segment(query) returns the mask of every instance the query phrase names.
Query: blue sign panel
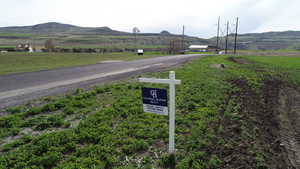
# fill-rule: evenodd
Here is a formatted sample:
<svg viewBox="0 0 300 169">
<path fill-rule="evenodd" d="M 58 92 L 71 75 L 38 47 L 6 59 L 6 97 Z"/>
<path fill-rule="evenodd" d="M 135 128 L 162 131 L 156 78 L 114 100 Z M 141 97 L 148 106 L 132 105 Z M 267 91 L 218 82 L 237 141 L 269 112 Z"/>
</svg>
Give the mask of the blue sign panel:
<svg viewBox="0 0 300 169">
<path fill-rule="evenodd" d="M 159 114 L 164 115 L 168 115 L 168 106 L 167 91 L 166 89 L 148 88 L 142 88 L 143 107 L 145 112 L 147 112 Z"/>
</svg>

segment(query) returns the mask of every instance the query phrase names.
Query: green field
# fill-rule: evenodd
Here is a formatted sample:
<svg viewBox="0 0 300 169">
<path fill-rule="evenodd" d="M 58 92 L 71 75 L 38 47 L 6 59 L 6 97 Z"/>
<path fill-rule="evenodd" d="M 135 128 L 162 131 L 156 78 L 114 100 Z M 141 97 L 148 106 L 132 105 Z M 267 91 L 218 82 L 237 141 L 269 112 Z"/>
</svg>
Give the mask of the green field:
<svg viewBox="0 0 300 169">
<path fill-rule="evenodd" d="M 0 74 L 6 74 L 24 72 L 28 72 L 58 68 L 94 64 L 98 63 L 102 61 L 111 60 L 118 60 L 127 61 L 140 59 L 160 56 L 167 55 L 157 52 L 147 52 L 143 55 L 139 55 L 132 53 L 126 53 L 107 53 L 103 54 L 93 53 L 0 53 Z"/>
<path fill-rule="evenodd" d="M 30 38 L 34 37 L 34 35 L 29 33 L 0 33 L 0 37 L 3 38 Z"/>
<path fill-rule="evenodd" d="M 78 90 L 74 93 L 59 97 L 49 97 L 29 104 L 1 111 L 11 113 L 0 118 L 0 168 L 63 168 L 67 169 L 88 168 L 113 168 L 124 169 L 143 168 L 147 169 L 158 168 L 169 168 L 173 163 L 167 154 L 168 134 L 168 118 L 143 112 L 141 102 L 141 86 L 167 88 L 163 85 L 142 84 L 134 81 L 122 81 L 112 84 L 98 87 L 89 91 Z M 182 80 L 182 84 L 177 87 L 176 138 L 176 169 L 187 169 L 250 168 L 289 168 L 288 164 L 283 163 L 286 157 L 277 149 L 281 146 L 277 143 L 279 133 L 271 128 L 273 117 L 266 115 L 268 108 L 265 103 L 269 100 L 265 95 L 266 86 L 270 91 L 277 90 L 265 82 L 280 81 L 300 86 L 300 77 L 294 71 L 299 69 L 300 65 L 299 58 L 275 56 L 270 57 L 254 56 L 235 57 L 221 56 L 211 56 L 196 60 L 192 63 L 176 68 L 176 78 Z M 168 72 L 145 74 L 144 77 L 152 77 L 167 78 Z M 224 69 L 214 66 L 221 63 L 225 65 Z M 8 141 L 9 136 L 17 136 L 16 139 Z"/>
</svg>

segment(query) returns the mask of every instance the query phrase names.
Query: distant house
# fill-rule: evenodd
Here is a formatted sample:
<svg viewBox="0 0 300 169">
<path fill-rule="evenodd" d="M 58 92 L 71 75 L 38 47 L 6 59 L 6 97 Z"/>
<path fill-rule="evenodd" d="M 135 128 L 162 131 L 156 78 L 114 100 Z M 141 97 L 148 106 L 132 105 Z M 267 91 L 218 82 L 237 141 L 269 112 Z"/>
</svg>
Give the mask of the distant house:
<svg viewBox="0 0 300 169">
<path fill-rule="evenodd" d="M 201 52 L 216 51 L 217 49 L 217 47 L 216 46 L 204 45 L 190 45 L 189 48 L 190 51 L 195 52 Z"/>
<path fill-rule="evenodd" d="M 195 52 L 207 52 L 208 50 L 208 45 L 190 45 L 189 48 L 190 51 Z"/>
</svg>

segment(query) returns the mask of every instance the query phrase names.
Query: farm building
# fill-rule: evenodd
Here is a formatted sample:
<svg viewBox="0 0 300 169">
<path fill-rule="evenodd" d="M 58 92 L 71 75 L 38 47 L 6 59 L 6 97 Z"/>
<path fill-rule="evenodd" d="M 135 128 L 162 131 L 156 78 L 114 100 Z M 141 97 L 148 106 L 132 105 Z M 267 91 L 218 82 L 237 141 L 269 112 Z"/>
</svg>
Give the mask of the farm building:
<svg viewBox="0 0 300 169">
<path fill-rule="evenodd" d="M 190 45 L 189 48 L 190 51 L 195 52 L 201 52 L 216 51 L 217 49 L 217 47 L 216 46 L 204 45 Z"/>
</svg>

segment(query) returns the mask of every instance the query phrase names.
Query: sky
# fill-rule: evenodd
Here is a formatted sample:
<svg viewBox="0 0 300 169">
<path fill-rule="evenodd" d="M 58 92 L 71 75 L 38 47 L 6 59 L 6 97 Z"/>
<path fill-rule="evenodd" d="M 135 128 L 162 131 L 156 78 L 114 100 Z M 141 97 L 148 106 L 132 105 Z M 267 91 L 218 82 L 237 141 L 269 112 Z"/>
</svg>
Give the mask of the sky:
<svg viewBox="0 0 300 169">
<path fill-rule="evenodd" d="M 181 34 L 183 24 L 186 29 L 186 34 L 199 37 L 206 38 L 215 36 L 217 31 L 217 22 L 219 15 L 221 18 L 221 33 L 225 35 L 226 23 L 228 20 L 230 27 L 229 31 L 234 32 L 235 23 L 236 17 L 239 17 L 239 33 L 249 33 L 275 31 L 296 30 L 300 30 L 300 19 L 296 16 L 300 16 L 300 0 L 201 0 L 1 0 L 0 21 L 0 27 L 13 26 L 22 26 L 50 22 L 58 22 L 80 26 L 97 27 L 107 26 L 113 29 L 121 31 L 132 32 L 133 27 L 138 27 L 142 33 L 157 33 L 166 30 L 172 33 Z"/>
</svg>

